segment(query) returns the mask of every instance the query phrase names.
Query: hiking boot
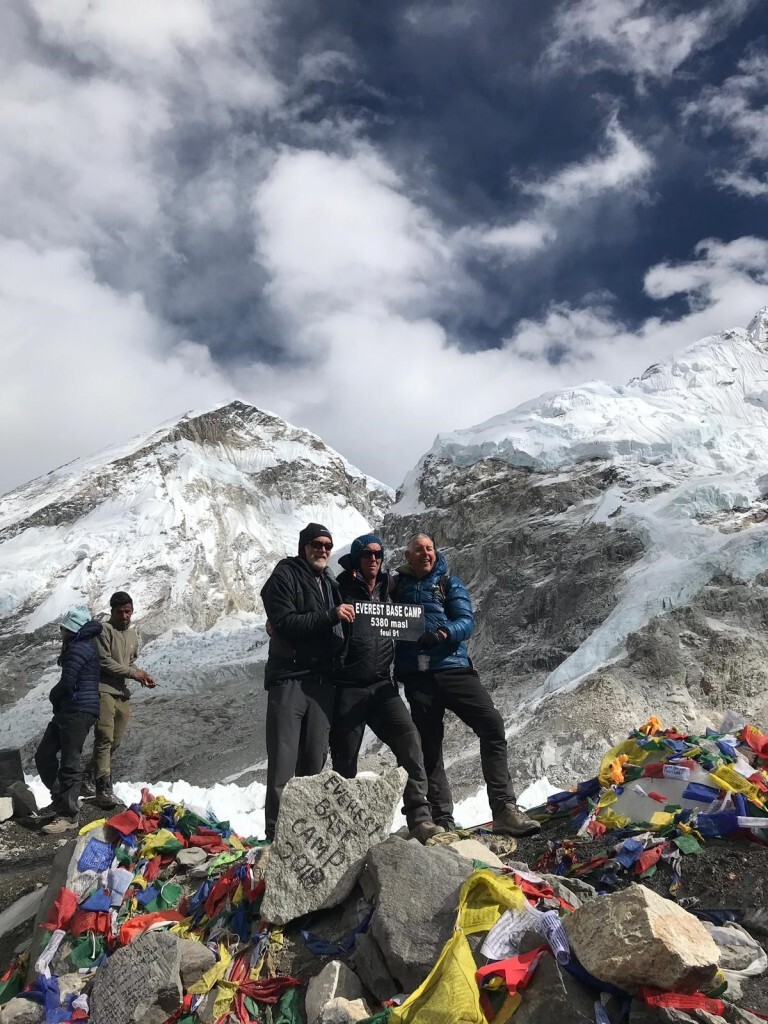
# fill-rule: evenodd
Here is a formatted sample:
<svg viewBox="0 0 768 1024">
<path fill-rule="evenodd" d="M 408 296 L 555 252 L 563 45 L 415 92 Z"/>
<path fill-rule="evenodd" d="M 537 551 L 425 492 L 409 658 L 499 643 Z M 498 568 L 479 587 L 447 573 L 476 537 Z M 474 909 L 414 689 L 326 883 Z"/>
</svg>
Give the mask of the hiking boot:
<svg viewBox="0 0 768 1024">
<path fill-rule="evenodd" d="M 435 824 L 439 825 L 444 831 L 449 832 L 460 830 L 460 826 L 455 821 L 452 816 L 447 815 L 436 819 L 435 820 Z"/>
<path fill-rule="evenodd" d="M 59 814 L 43 825 L 40 831 L 45 834 L 50 835 L 60 834 L 78 827 L 78 818 L 66 815 Z"/>
<path fill-rule="evenodd" d="M 408 838 L 416 840 L 425 845 L 427 841 L 435 836 L 443 833 L 446 830 L 432 821 L 427 820 L 416 825 L 408 834 Z"/>
<path fill-rule="evenodd" d="M 541 827 L 539 823 L 525 814 L 516 804 L 510 803 L 505 805 L 501 812 L 494 817 L 492 824 L 493 832 L 515 836 L 525 836 L 539 832 Z"/>
<path fill-rule="evenodd" d="M 96 785 L 90 769 L 83 774 L 80 785 L 80 796 L 84 798 L 88 797 L 92 797 L 96 795 Z"/>
<path fill-rule="evenodd" d="M 39 818 L 54 819 L 60 812 L 59 808 L 55 801 L 43 807 L 38 810 L 37 815 Z"/>
<path fill-rule="evenodd" d="M 110 809 L 115 807 L 118 802 L 113 792 L 110 777 L 104 777 L 96 781 L 96 805 L 103 809 Z"/>
</svg>

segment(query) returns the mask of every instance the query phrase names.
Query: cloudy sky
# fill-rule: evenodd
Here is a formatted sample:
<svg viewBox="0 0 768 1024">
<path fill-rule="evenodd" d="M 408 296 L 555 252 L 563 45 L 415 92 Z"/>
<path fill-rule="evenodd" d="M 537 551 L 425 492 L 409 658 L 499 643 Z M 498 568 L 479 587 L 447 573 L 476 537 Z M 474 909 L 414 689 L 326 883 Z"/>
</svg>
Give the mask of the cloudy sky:
<svg viewBox="0 0 768 1024">
<path fill-rule="evenodd" d="M 357 465 L 395 486 L 441 430 L 470 426 L 543 392 L 599 376 L 621 384 L 660 357 L 725 327 L 744 326 L 768 299 L 768 9 L 760 0 L 582 0 L 478 4 L 455 0 L 330 0 L 51 0 L 6 0 L 0 7 L 0 347 L 0 491 L 185 412 L 239 397 L 315 431 Z"/>
</svg>

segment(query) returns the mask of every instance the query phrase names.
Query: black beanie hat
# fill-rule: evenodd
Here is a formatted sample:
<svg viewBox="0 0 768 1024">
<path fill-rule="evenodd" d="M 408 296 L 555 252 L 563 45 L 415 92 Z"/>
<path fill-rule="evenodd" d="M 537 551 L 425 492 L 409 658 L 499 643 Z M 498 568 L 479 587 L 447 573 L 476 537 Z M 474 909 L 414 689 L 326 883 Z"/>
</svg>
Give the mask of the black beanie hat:
<svg viewBox="0 0 768 1024">
<path fill-rule="evenodd" d="M 299 534 L 298 554 L 304 558 L 304 547 L 318 537 L 324 536 L 333 541 L 331 533 L 325 526 L 317 523 L 309 523 Z"/>
</svg>

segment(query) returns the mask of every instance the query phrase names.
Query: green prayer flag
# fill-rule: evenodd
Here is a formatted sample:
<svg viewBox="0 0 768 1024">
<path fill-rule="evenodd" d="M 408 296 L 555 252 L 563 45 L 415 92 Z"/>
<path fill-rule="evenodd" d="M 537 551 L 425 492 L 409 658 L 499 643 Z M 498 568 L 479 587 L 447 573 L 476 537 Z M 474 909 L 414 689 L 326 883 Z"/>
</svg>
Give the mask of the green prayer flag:
<svg viewBox="0 0 768 1024">
<path fill-rule="evenodd" d="M 685 854 L 701 854 L 701 847 L 695 837 L 689 834 L 684 834 L 672 840 L 680 851 Z"/>
<path fill-rule="evenodd" d="M 304 989 L 296 987 L 291 987 L 284 992 L 279 1001 L 278 1005 L 273 1012 L 273 1024 L 304 1024 L 303 1004 L 304 1000 Z"/>
</svg>

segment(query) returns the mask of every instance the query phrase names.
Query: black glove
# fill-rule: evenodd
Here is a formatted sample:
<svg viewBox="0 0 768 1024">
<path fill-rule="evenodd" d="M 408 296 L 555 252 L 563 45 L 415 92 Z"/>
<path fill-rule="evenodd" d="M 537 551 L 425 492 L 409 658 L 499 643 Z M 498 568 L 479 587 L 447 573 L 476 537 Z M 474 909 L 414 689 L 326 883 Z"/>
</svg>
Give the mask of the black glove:
<svg viewBox="0 0 768 1024">
<path fill-rule="evenodd" d="M 432 649 L 442 642 L 437 633 L 433 632 L 425 632 L 417 639 L 417 647 L 421 650 L 430 650 Z"/>
</svg>

